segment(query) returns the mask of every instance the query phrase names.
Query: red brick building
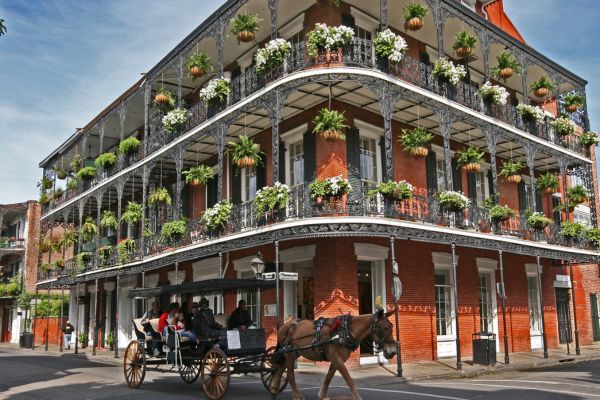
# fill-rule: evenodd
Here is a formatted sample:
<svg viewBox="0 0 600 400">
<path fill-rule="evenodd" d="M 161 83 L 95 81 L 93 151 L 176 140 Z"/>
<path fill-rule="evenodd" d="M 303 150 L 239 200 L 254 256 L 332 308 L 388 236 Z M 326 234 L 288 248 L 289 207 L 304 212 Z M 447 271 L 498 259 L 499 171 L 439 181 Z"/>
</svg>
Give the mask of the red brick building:
<svg viewBox="0 0 600 400">
<path fill-rule="evenodd" d="M 400 337 L 404 361 L 432 360 L 456 355 L 459 337 L 462 356 L 471 353 L 471 334 L 482 331 L 498 334 L 497 349 L 521 352 L 544 347 L 555 348 L 573 340 L 576 332 L 581 345 L 598 340 L 597 188 L 595 147 L 589 145 L 589 125 L 585 101 L 573 110 L 572 97 L 585 97 L 586 81 L 527 46 L 504 12 L 501 1 L 422 0 L 427 10 L 422 28 L 410 31 L 402 14 L 409 0 L 361 1 L 300 0 L 283 4 L 274 0 L 230 0 L 187 37 L 138 82 L 39 164 L 56 184 L 42 214 L 43 233 L 78 229 L 79 244 L 62 252 L 73 255 L 39 276 L 39 289 L 70 285 L 72 298 L 69 318 L 99 346 L 109 331 L 116 331 L 120 348 L 132 338 L 131 318 L 140 315 L 149 304 L 128 298 L 131 289 L 219 278 L 253 278 L 251 261 L 260 251 L 267 270 L 298 273 L 298 281 L 281 281 L 281 320 L 373 312 L 377 306 L 393 307 L 394 261 L 404 290 L 399 302 Z M 239 297 L 248 301 L 254 320 L 260 319 L 273 338 L 276 321 L 271 305 L 276 303 L 275 289 L 211 295 L 209 299 L 216 312 L 230 313 Z M 344 46 L 310 55 L 310 37 L 316 23 L 348 26 L 355 36 Z M 323 109 L 343 112 L 345 140 L 332 140 L 314 132 L 316 115 Z M 284 38 L 291 46 L 282 63 L 261 71 L 254 54 L 273 38 Z M 290 187 L 289 199 L 273 211 L 263 212 L 256 198 L 258 188 L 273 187 L 277 181 Z M 237 41 L 229 21 L 241 13 L 254 13 L 262 20 L 253 42 Z M 233 149 L 246 134 L 262 151 L 261 164 L 237 168 Z M 387 29 L 408 46 L 400 62 L 390 62 L 377 46 L 378 32 Z M 412 156 L 400 139 L 416 127 L 432 133 L 425 158 Z M 372 192 L 380 183 L 404 180 L 412 185 L 410 199 L 394 200 Z M 434 75 L 440 57 L 462 65 L 466 74 L 454 85 Z M 204 51 L 213 63 L 214 72 L 195 79 L 185 66 L 192 54 Z M 350 192 L 320 195 L 310 183 L 339 176 L 349 181 Z M 186 184 L 184 172 L 201 165 L 212 168 L 214 177 L 199 185 Z M 201 99 L 216 77 L 225 77 L 229 93 L 220 101 Z M 483 152 L 477 172 L 462 167 L 459 159 L 469 147 Z M 457 35 L 463 31 L 475 38 L 470 55 L 459 57 L 454 49 Z M 481 89 L 487 82 L 506 91 L 506 103 L 490 104 Z M 207 224 L 207 210 L 223 200 L 225 222 L 216 228 Z M 470 203 L 454 209 L 443 204 L 441 193 L 455 197 L 464 192 Z M 181 127 L 168 129 L 173 106 L 189 110 Z M 513 75 L 500 80 L 500 56 L 509 51 Z M 545 77 L 554 83 L 542 98 L 529 86 Z M 117 148 L 130 136 L 139 140 L 139 148 L 126 155 Z M 529 122 L 518 112 L 525 106 L 537 107 L 537 120 Z M 501 174 L 508 162 L 523 164 L 510 180 Z M 363 347 L 352 361 L 375 362 L 371 351 Z M 513 210 L 498 221 L 493 206 L 503 205 Z M 172 221 L 183 221 L 184 231 L 171 236 Z M 163 90 L 170 91 L 172 106 L 160 105 Z M 537 224 L 529 215 L 534 211 L 551 219 Z M 200 297 L 197 292 L 178 297 L 184 304 Z M 118 223 L 105 223 L 106 210 L 114 215 Z M 170 194 L 168 203 L 156 198 L 165 190 Z M 47 264 L 56 263 L 56 256 L 48 255 Z M 87 235 L 92 224 L 99 233 Z M 505 290 L 505 306 L 502 310 L 502 286 Z M 553 122 L 565 112 L 562 123 Z"/>
</svg>

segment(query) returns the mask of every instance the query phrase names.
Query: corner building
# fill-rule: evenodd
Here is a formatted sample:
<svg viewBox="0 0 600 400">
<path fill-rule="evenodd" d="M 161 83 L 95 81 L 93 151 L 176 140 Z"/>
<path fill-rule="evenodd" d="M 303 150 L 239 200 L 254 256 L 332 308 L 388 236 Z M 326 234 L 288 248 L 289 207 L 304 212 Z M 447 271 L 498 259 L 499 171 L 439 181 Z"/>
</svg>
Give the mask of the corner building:
<svg viewBox="0 0 600 400">
<path fill-rule="evenodd" d="M 120 222 L 130 201 L 143 206 L 139 221 L 99 230 L 99 235 L 86 241 L 82 236 L 63 266 L 38 273 L 38 289 L 70 287 L 70 320 L 99 347 L 108 332 L 115 331 L 120 349 L 132 338 L 132 320 L 150 305 L 128 297 L 131 288 L 158 286 L 216 278 L 254 277 L 250 262 L 260 250 L 268 271 L 298 272 L 298 281 L 281 281 L 281 321 L 291 317 L 308 318 L 374 312 L 376 305 L 392 306 L 393 256 L 404 289 L 398 305 L 403 361 L 410 362 L 456 356 L 458 336 L 462 356 L 471 354 L 471 334 L 482 331 L 497 333 L 497 351 L 504 351 L 505 328 L 510 353 L 544 348 L 557 348 L 578 337 L 582 345 L 599 339 L 598 297 L 600 289 L 597 242 L 562 234 L 565 222 L 578 222 L 587 230 L 597 227 L 597 185 L 595 148 L 583 145 L 579 134 L 590 130 L 585 103 L 567 117 L 577 125 L 576 133 L 561 137 L 551 122 L 566 109 L 565 95 L 585 95 L 586 81 L 526 45 L 504 12 L 501 1 L 421 0 L 429 10 L 419 31 L 406 30 L 402 11 L 409 0 L 359 1 L 299 0 L 228 0 L 133 86 L 40 163 L 46 177 L 62 188 L 56 172 L 80 156 L 83 166 L 92 166 L 99 154 L 114 152 L 122 140 L 133 136 L 141 141 L 137 153 L 118 156 L 114 165 L 92 171 L 93 177 L 71 186 L 44 206 L 41 234 L 56 229 L 81 227 L 88 220 L 100 227 L 103 212 L 110 210 Z M 231 313 L 239 298 L 245 298 L 255 321 L 262 311 L 263 324 L 274 342 L 276 322 L 269 305 L 275 304 L 275 289 L 208 296 L 216 312 Z M 307 35 L 318 23 L 353 28 L 354 40 L 332 56 L 309 57 Z M 256 71 L 253 54 L 273 38 L 287 39 L 292 47 L 283 64 L 262 74 Z M 409 47 L 401 63 L 393 64 L 376 56 L 373 41 L 377 32 L 386 28 L 403 37 Z M 282 182 L 292 189 L 285 208 L 265 215 L 257 213 L 253 205 L 257 189 Z M 326 140 L 313 132 L 315 115 L 325 107 L 345 113 L 345 140 Z M 239 141 L 240 134 L 249 136 L 263 151 L 262 166 L 235 168 L 228 143 Z M 156 92 L 163 88 L 171 91 L 175 105 L 190 111 L 185 126 L 170 133 L 161 122 L 167 111 L 155 103 Z M 310 182 L 338 176 L 348 180 L 353 189 L 346 195 L 319 204 L 311 197 Z M 399 140 L 405 129 L 424 128 L 433 134 L 427 157 L 415 158 L 406 152 Z M 257 13 L 262 20 L 254 41 L 245 43 L 230 34 L 230 20 L 242 13 Z M 368 194 L 379 182 L 405 180 L 414 186 L 411 200 L 395 201 Z M 431 76 L 434 63 L 442 56 L 464 66 L 468 74 L 454 87 Z M 205 210 L 223 199 L 234 205 L 223 230 L 207 230 L 200 221 Z M 199 98 L 199 92 L 213 77 L 229 77 L 231 91 L 223 102 L 209 105 Z M 492 77 L 497 57 L 506 49 L 522 65 L 522 72 L 500 82 Z M 185 67 L 189 56 L 203 50 L 213 62 L 214 72 L 194 80 Z M 464 192 L 471 204 L 462 211 L 446 211 L 435 194 L 447 190 Z M 471 145 L 485 152 L 479 172 L 467 172 L 456 163 L 460 153 Z M 505 105 L 489 106 L 478 90 L 488 81 L 505 87 L 510 97 Z M 216 175 L 204 185 L 186 185 L 182 172 L 201 164 L 211 167 Z M 478 39 L 470 57 L 457 59 L 453 39 L 463 29 Z M 489 196 L 516 212 L 502 223 L 493 223 L 484 202 Z M 162 225 L 184 218 L 187 232 L 176 240 L 161 240 Z M 518 103 L 540 106 L 545 114 L 539 123 L 526 123 L 517 112 Z M 506 160 L 522 162 L 519 184 L 507 182 L 498 174 Z M 567 188 L 584 185 L 589 197 L 575 207 L 556 208 L 568 201 Z M 542 100 L 533 94 L 529 85 L 543 76 L 550 77 L 556 86 Z M 536 180 L 548 172 L 555 174 L 561 185 L 553 195 L 539 189 Z M 543 230 L 529 227 L 526 214 L 539 211 L 552 220 Z M 149 201 L 156 188 L 166 188 L 173 201 L 165 206 Z M 369 349 L 363 348 L 350 359 L 356 365 L 378 361 Z M 497 287 L 503 280 L 506 297 L 504 313 Z M 178 298 L 183 304 L 200 297 L 191 293 Z M 127 251 L 118 251 L 124 239 L 133 239 Z M 170 299 L 159 299 L 164 307 Z"/>
</svg>

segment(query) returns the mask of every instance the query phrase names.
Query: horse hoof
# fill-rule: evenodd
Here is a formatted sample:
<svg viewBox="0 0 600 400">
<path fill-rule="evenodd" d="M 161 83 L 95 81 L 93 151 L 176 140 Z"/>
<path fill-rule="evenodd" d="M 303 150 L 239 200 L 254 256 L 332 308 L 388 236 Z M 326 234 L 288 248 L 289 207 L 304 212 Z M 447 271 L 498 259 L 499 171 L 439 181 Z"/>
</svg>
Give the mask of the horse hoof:
<svg viewBox="0 0 600 400">
<path fill-rule="evenodd" d="M 298 393 L 299 394 L 294 394 L 293 396 L 293 400 L 304 400 L 304 396 L 302 396 L 302 395 Z"/>
</svg>

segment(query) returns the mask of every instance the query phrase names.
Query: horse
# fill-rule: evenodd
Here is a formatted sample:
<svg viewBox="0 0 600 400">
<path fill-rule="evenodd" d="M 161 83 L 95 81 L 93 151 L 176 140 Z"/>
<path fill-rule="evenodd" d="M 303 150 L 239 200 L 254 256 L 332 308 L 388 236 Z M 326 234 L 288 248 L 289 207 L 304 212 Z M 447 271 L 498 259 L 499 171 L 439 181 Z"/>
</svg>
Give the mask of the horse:
<svg viewBox="0 0 600 400">
<path fill-rule="evenodd" d="M 271 395 L 275 396 L 278 392 L 283 372 L 287 369 L 288 378 L 292 389 L 294 400 L 305 399 L 299 391 L 295 380 L 294 367 L 295 360 L 301 356 L 312 361 L 329 361 L 330 365 L 324 381 L 319 393 L 319 400 L 329 400 L 328 393 L 328 387 L 336 371 L 340 372 L 351 391 L 353 400 L 362 400 L 345 365 L 351 353 L 358 348 L 363 340 L 369 337 L 378 348 L 382 349 L 384 357 L 389 360 L 395 356 L 397 351 L 397 344 L 392 335 L 392 324 L 388 318 L 394 311 L 385 312 L 381 309 L 373 314 L 365 314 L 356 316 L 342 315 L 335 318 L 321 319 L 316 321 L 304 320 L 296 320 L 285 323 L 278 332 L 278 342 L 276 355 L 273 359 L 273 364 L 277 368 L 274 373 L 270 388 Z"/>
</svg>

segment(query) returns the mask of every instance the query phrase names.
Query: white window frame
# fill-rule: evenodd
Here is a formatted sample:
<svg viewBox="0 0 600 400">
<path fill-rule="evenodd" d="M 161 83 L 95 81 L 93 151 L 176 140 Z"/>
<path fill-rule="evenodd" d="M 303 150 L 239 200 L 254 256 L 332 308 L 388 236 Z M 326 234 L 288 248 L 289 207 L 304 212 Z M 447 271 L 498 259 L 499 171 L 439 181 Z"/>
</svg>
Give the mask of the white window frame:
<svg viewBox="0 0 600 400">
<path fill-rule="evenodd" d="M 525 195 L 528 207 L 525 208 L 534 212 L 532 200 L 533 186 L 532 184 L 530 175 L 526 175 L 522 174 L 521 176 L 525 186 Z M 528 193 L 527 191 L 527 187 L 531 187 L 531 191 Z"/>
<path fill-rule="evenodd" d="M 303 141 L 304 133 L 306 133 L 308 129 L 308 122 L 301 125 L 284 133 L 280 137 L 282 142 L 283 141 L 286 152 L 285 163 L 285 175 L 286 182 L 291 188 L 291 166 L 289 158 L 290 150 L 290 146 L 299 142 L 299 141 Z M 305 154 L 302 155 L 305 161 Z M 305 176 L 303 181 L 306 180 L 306 176 Z"/>
<path fill-rule="evenodd" d="M 455 343 L 457 331 L 456 328 L 457 309 L 456 304 L 456 300 L 454 294 L 454 286 L 455 284 L 452 271 L 452 254 L 448 253 L 432 252 L 432 258 L 434 266 L 434 271 L 442 271 L 448 274 L 449 280 L 447 284 L 451 288 L 450 293 L 450 307 L 451 305 L 450 315 L 452 327 L 452 335 L 437 335 L 437 352 L 438 358 L 443 357 L 449 357 L 456 356 L 456 348 Z M 457 265 L 459 256 L 455 256 Z M 435 280 L 433 289 L 435 290 Z M 436 326 L 437 324 L 437 317 L 436 319 Z"/>
<path fill-rule="evenodd" d="M 244 203 L 253 200 L 248 198 L 246 191 L 247 187 L 246 180 L 248 172 L 248 167 L 243 167 L 240 172 L 241 178 L 241 197 L 242 203 Z M 260 189 L 257 184 L 256 190 Z M 256 174 L 256 167 L 252 167 L 250 168 L 254 168 Z M 257 175 L 256 178 L 257 180 Z"/>
<path fill-rule="evenodd" d="M 537 306 L 538 319 L 537 323 L 541 329 L 537 331 L 531 329 L 531 315 L 529 315 L 528 320 L 530 327 L 530 332 L 531 350 L 542 348 L 542 320 L 543 304 L 538 303 Z M 539 294 L 541 289 L 537 274 L 537 264 L 525 264 L 526 273 L 527 281 L 531 278 L 534 278 L 537 292 L 537 297 L 536 302 L 539 302 Z M 530 314 L 531 305 L 529 301 L 529 283 L 527 282 L 528 308 Z"/>
<path fill-rule="evenodd" d="M 438 174 L 437 163 L 438 161 L 442 161 L 444 164 L 444 170 L 446 169 L 445 164 L 444 151 L 443 147 L 440 146 L 435 144 L 431 144 L 431 149 L 434 153 L 436 157 L 436 185 L 437 187 L 438 177 L 437 172 Z M 455 154 L 455 152 L 451 150 L 450 153 L 450 158 L 453 159 Z M 454 190 L 451 188 L 446 188 L 446 190 Z M 439 191 L 439 187 L 435 188 Z"/>
<path fill-rule="evenodd" d="M 350 13 L 354 18 L 356 26 L 361 28 L 366 31 L 370 32 L 372 36 L 374 35 L 379 28 L 380 24 L 380 21 L 372 16 L 353 6 L 350 6 Z"/>
<path fill-rule="evenodd" d="M 478 204 L 478 206 L 483 206 L 483 201 L 489 197 L 490 196 L 490 192 L 488 175 L 490 168 L 490 164 L 482 162 L 480 163 L 481 167 L 479 173 L 483 174 L 483 191 L 484 189 L 482 204 Z"/>
<path fill-rule="evenodd" d="M 251 267 L 251 260 L 256 256 L 253 255 L 234 260 L 233 263 L 237 278 L 241 279 L 245 276 L 249 276 L 254 277 L 253 271 Z M 251 315 L 254 325 L 260 327 L 261 323 L 262 305 L 261 292 L 258 290 L 256 290 L 256 317 Z M 237 292 L 236 297 L 236 308 L 238 303 L 242 298 L 242 294 Z"/>
<path fill-rule="evenodd" d="M 574 222 L 578 222 L 582 224 L 587 227 L 591 227 L 591 211 L 590 207 L 582 204 L 578 204 L 574 209 L 573 213 L 574 221 Z"/>
<path fill-rule="evenodd" d="M 381 167 L 382 163 L 382 158 L 380 142 L 383 138 L 383 128 L 377 126 L 360 120 L 358 119 L 354 119 L 354 125 L 359 131 L 359 141 L 361 136 L 362 137 L 375 140 L 375 153 L 376 155 L 375 164 L 377 172 L 376 181 L 378 182 L 382 182 L 383 171 Z"/>
<path fill-rule="evenodd" d="M 498 261 L 493 259 L 485 258 L 476 258 L 476 262 L 478 274 L 487 274 L 489 281 L 488 281 L 491 301 L 492 313 L 492 332 L 496 334 L 498 339 L 499 330 L 498 325 L 498 306 L 497 302 L 496 279 L 496 272 L 498 265 Z M 499 340 L 496 340 L 496 350 L 499 351 Z"/>
</svg>

